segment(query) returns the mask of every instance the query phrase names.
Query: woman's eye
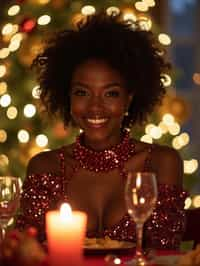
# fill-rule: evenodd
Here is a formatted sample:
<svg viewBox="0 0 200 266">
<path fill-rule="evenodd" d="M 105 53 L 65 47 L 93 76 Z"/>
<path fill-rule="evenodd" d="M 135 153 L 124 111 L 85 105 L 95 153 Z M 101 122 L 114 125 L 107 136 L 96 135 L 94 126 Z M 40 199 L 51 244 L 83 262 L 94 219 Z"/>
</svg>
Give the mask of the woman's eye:
<svg viewBox="0 0 200 266">
<path fill-rule="evenodd" d="M 87 91 L 86 91 L 82 89 L 76 89 L 78 90 L 74 90 L 73 94 L 77 96 L 86 96 L 87 95 Z"/>
<path fill-rule="evenodd" d="M 110 91 L 106 92 L 106 96 L 111 97 L 118 97 L 119 95 L 119 91 L 113 90 L 114 91 Z"/>
</svg>

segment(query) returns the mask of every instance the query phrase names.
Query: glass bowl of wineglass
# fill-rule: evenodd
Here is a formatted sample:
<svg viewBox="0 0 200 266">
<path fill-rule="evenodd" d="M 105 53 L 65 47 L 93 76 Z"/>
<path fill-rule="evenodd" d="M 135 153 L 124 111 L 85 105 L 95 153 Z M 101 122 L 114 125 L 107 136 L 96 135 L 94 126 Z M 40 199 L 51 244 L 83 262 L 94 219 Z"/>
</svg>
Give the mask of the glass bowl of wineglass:
<svg viewBox="0 0 200 266">
<path fill-rule="evenodd" d="M 19 206 L 20 196 L 20 178 L 11 176 L 0 176 L 0 227 L 1 233 L 0 237 L 3 238 L 5 237 L 6 230 L 10 220 L 13 218 Z"/>
<path fill-rule="evenodd" d="M 148 263 L 143 254 L 142 248 L 143 232 L 143 226 L 145 222 L 151 215 L 156 204 L 157 198 L 157 186 L 156 177 L 155 173 L 147 172 L 139 172 L 129 171 L 125 188 L 125 198 L 127 209 L 129 214 L 133 219 L 136 224 L 136 252 L 135 256 L 132 260 L 127 262 L 128 265 L 146 266 Z"/>
</svg>

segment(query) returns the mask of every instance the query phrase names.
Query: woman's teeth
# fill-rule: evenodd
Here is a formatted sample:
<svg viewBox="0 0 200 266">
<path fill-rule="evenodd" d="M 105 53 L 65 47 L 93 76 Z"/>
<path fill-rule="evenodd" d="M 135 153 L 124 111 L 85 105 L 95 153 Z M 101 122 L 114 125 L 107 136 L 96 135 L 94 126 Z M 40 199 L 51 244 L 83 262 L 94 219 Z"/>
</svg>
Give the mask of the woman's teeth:
<svg viewBox="0 0 200 266">
<path fill-rule="evenodd" d="M 88 122 L 94 124 L 100 124 L 104 123 L 109 119 L 105 118 L 100 118 L 102 119 L 87 119 Z"/>
</svg>

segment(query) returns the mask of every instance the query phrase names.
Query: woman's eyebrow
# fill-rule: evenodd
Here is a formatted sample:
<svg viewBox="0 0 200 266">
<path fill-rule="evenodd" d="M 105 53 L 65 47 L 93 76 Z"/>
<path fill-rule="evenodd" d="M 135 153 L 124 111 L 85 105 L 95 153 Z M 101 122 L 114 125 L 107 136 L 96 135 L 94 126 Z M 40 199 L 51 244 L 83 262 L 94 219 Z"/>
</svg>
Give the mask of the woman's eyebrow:
<svg viewBox="0 0 200 266">
<path fill-rule="evenodd" d="M 106 84 L 102 87 L 106 89 L 112 87 L 122 87 L 123 85 L 123 83 L 117 82 L 111 82 Z M 88 88 L 91 86 L 83 82 L 75 81 L 71 83 L 71 87 L 73 88 L 74 86 L 78 86 Z"/>
<path fill-rule="evenodd" d="M 80 82 L 76 81 L 78 82 L 75 81 L 71 83 L 71 87 L 76 86 L 84 87 L 89 88 L 89 87 L 86 83 Z"/>
<path fill-rule="evenodd" d="M 112 82 L 110 83 L 109 83 L 104 86 L 105 88 L 114 87 L 119 87 L 123 86 L 123 83 L 117 82 Z"/>
</svg>

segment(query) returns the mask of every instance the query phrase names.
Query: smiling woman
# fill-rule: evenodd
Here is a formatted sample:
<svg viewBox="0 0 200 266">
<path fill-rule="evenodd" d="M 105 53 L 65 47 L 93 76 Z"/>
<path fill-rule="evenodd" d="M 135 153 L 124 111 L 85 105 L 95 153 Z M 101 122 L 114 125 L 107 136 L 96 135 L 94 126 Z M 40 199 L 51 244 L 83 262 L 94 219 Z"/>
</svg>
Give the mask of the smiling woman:
<svg viewBox="0 0 200 266">
<path fill-rule="evenodd" d="M 44 214 L 49 210 L 56 208 L 62 201 L 67 200 L 73 208 L 86 212 L 88 216 L 87 238 L 101 238 L 106 237 L 121 241 L 135 241 L 135 224 L 127 213 L 124 196 L 124 189 L 128 170 L 139 172 L 146 171 L 156 172 L 159 194 L 156 208 L 145 226 L 145 246 L 155 248 L 178 248 L 184 229 L 184 202 L 186 195 L 182 188 L 182 162 L 177 152 L 168 147 L 144 143 L 130 137 L 127 129 L 137 123 L 143 123 L 154 108 L 156 104 L 160 102 L 165 92 L 161 79 L 169 68 L 169 64 L 165 62 L 157 41 L 152 32 L 143 31 L 138 25 L 123 20 L 120 15 L 109 15 L 103 12 L 86 18 L 73 29 L 66 30 L 53 35 L 47 42 L 45 49 L 33 62 L 33 67 L 36 71 L 40 85 L 41 95 L 41 100 L 51 114 L 60 114 L 65 125 L 72 124 L 83 130 L 74 143 L 57 149 L 41 153 L 35 156 L 30 160 L 27 171 L 27 176 L 24 183 L 21 204 L 21 212 L 17 220 L 17 227 L 22 229 L 31 225 L 38 228 L 40 241 L 45 240 Z"/>
<path fill-rule="evenodd" d="M 125 86 L 125 82 L 119 72 L 111 67 L 109 65 L 106 61 L 98 59 L 90 59 L 77 67 L 72 76 L 71 89 L 71 114 L 76 123 L 85 131 L 85 145 L 94 149 L 95 150 L 100 150 L 108 148 L 119 142 L 121 131 L 121 126 L 125 113 L 128 109 L 132 98 L 132 94 L 128 92 Z"/>
</svg>

